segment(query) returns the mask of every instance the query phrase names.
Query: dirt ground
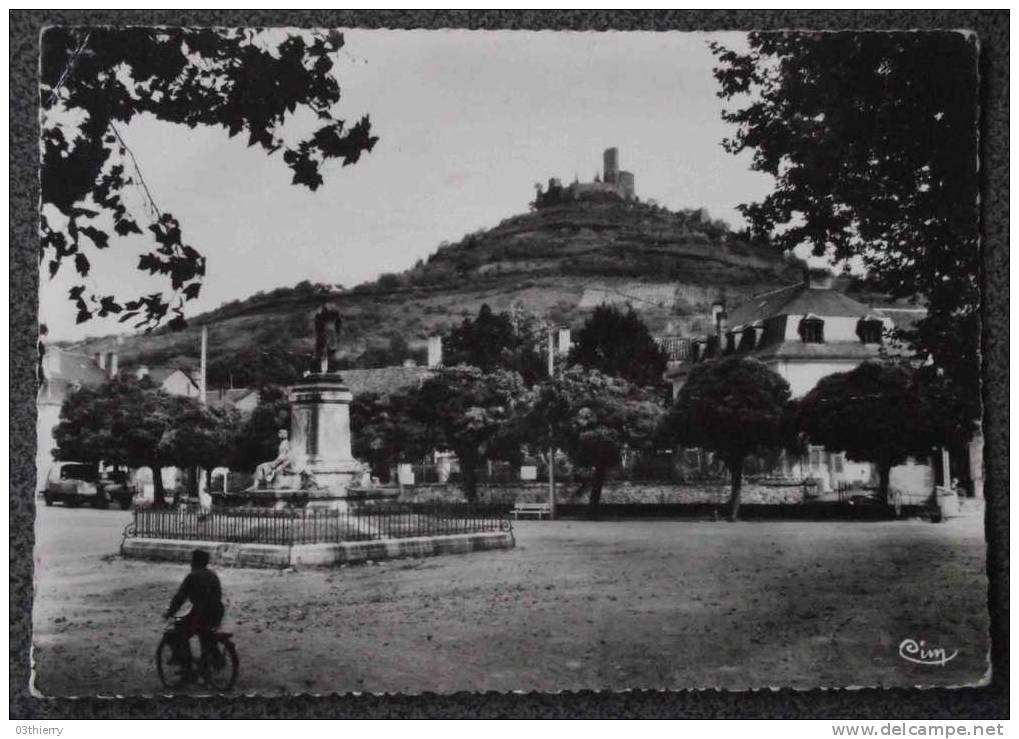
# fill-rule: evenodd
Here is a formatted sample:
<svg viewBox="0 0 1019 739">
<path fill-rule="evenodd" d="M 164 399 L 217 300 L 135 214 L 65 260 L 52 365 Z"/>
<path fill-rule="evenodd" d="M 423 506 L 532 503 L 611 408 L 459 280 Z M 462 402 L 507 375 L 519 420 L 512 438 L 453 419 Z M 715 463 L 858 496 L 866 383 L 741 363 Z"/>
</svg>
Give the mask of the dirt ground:
<svg viewBox="0 0 1019 739">
<path fill-rule="evenodd" d="M 517 523 L 515 549 L 320 570 L 292 571 L 225 569 L 220 572 L 228 602 L 225 628 L 234 632 L 242 664 L 236 691 L 248 694 L 358 692 L 548 691 L 586 689 L 955 685 L 981 682 L 987 671 L 985 548 L 980 515 L 934 524 L 918 521 L 863 523 L 658 521 Z M 124 560 L 115 556 L 128 512 L 40 508 L 37 526 L 35 625 L 35 689 L 46 696 L 160 694 L 153 658 L 163 625 L 159 616 L 186 571 L 185 566 Z M 909 638 L 959 654 L 945 665 L 916 665 L 899 657 L 899 643 Z"/>
</svg>

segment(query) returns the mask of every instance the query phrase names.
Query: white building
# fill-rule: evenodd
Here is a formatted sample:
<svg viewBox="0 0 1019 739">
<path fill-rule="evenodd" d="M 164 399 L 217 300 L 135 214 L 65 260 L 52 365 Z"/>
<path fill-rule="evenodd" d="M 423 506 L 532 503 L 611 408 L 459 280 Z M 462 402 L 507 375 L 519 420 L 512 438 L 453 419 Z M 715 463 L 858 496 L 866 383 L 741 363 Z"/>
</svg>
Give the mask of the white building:
<svg viewBox="0 0 1019 739">
<path fill-rule="evenodd" d="M 42 489 L 47 471 L 54 462 L 53 452 L 57 446 L 52 433 L 58 423 L 62 404 L 77 388 L 98 386 L 107 381 L 111 375 L 109 368 L 105 367 L 107 356 L 103 355 L 104 366 L 100 366 L 93 357 L 64 350 L 54 346 L 46 346 L 40 361 L 40 383 L 37 395 L 37 452 L 36 456 L 37 488 Z M 112 355 L 112 373 L 116 373 L 116 355 Z"/>
<path fill-rule="evenodd" d="M 119 370 L 118 353 L 104 352 L 89 356 L 56 346 L 45 345 L 40 363 L 40 384 L 37 396 L 37 452 L 36 456 L 37 488 L 42 488 L 46 473 L 54 461 L 53 452 L 57 446 L 52 433 L 59 422 L 61 406 L 74 391 L 82 387 L 96 387 L 117 376 L 128 376 L 140 379 L 147 376 L 159 388 L 170 394 L 197 398 L 200 393 L 198 386 L 190 376 L 180 369 L 163 367 L 149 368 L 143 366 L 130 370 Z M 169 488 L 178 484 L 182 473 L 178 470 L 166 467 L 163 471 L 164 484 Z M 151 481 L 151 471 L 139 471 L 140 477 Z"/>
<path fill-rule="evenodd" d="M 788 381 L 793 399 L 803 397 L 825 376 L 850 371 L 863 362 L 901 351 L 887 342 L 888 332 L 896 326 L 887 313 L 854 300 L 833 287 L 833 278 L 827 274 L 808 273 L 802 282 L 756 296 L 729 310 L 719 302 L 713 309 L 715 334 L 691 339 L 689 346 L 672 352 L 686 361 L 672 361 L 665 375 L 672 382 L 674 398 L 685 382 L 692 366 L 698 362 L 730 354 L 752 356 Z M 812 446 L 802 458 L 783 457 L 783 472 L 790 477 L 817 480 L 823 492 L 831 491 L 841 484 L 872 483 L 876 478 L 872 464 L 848 461 L 843 453 L 829 453 L 821 446 Z M 935 472 L 925 458 L 892 469 L 890 487 L 902 493 L 904 502 L 921 502 L 929 497 L 935 485 Z"/>
</svg>

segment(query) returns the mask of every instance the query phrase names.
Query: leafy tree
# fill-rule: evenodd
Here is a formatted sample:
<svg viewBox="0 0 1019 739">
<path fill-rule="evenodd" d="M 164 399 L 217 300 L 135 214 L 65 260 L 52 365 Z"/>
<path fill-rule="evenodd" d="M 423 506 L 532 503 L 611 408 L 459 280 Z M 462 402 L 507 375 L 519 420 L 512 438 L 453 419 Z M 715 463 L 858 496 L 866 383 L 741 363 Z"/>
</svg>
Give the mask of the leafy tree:
<svg viewBox="0 0 1019 739">
<path fill-rule="evenodd" d="M 430 443 L 432 436 L 409 412 L 411 400 L 406 393 L 389 394 L 365 393 L 354 397 L 350 407 L 350 417 L 354 457 L 368 461 L 374 474 L 384 482 L 389 482 L 390 467 L 395 463 L 420 459 L 432 450 Z"/>
<path fill-rule="evenodd" d="M 373 368 L 402 365 L 405 360 L 412 359 L 416 362 L 424 362 L 425 352 L 421 350 L 412 350 L 401 334 L 394 332 L 390 335 L 388 346 L 370 346 L 352 362 L 352 367 L 367 368 Z"/>
<path fill-rule="evenodd" d="M 484 459 L 511 459 L 518 454 L 520 444 L 515 432 L 519 416 L 526 404 L 526 393 L 522 378 L 518 373 L 502 369 L 486 372 L 476 367 L 461 365 L 440 372 L 426 380 L 409 396 L 410 414 L 427 431 L 430 448 L 445 448 L 455 452 L 460 464 L 465 496 L 470 503 L 477 500 L 477 467 Z"/>
<path fill-rule="evenodd" d="M 892 297 L 925 300 L 929 313 L 911 330 L 900 332 L 922 359 L 930 358 L 943 375 L 957 418 L 948 425 L 965 426 L 969 435 L 980 412 L 979 379 L 978 118 L 977 39 L 958 32 L 902 33 L 825 33 L 767 32 L 749 34 L 749 51 L 742 53 L 714 44 L 721 98 L 739 101 L 740 107 L 722 115 L 737 131 L 724 145 L 731 152 L 753 151 L 752 167 L 775 178 L 775 190 L 761 201 L 739 207 L 757 234 L 770 234 L 776 248 L 784 250 L 804 244 L 840 263 L 859 259 L 876 285 Z"/>
<path fill-rule="evenodd" d="M 159 452 L 162 459 L 177 467 L 186 468 L 200 467 L 204 469 L 210 483 L 212 468 L 228 464 L 233 453 L 235 435 L 240 424 L 240 414 L 236 409 L 228 407 L 210 407 L 202 404 L 192 397 L 171 396 L 166 399 L 167 409 L 171 419 L 171 425 L 159 440 Z"/>
<path fill-rule="evenodd" d="M 252 473 L 258 464 L 276 458 L 279 442 L 277 434 L 280 428 L 290 430 L 290 407 L 285 388 L 273 385 L 266 385 L 259 390 L 259 403 L 246 420 L 237 428 L 229 464 L 231 468 Z"/>
<path fill-rule="evenodd" d="M 702 447 L 717 453 L 727 465 L 731 480 L 730 516 L 733 521 L 738 518 L 744 460 L 748 455 L 782 447 L 791 441 L 784 436 L 790 426 L 786 421 L 790 390 L 787 381 L 758 360 L 746 357 L 728 357 L 695 365 L 664 422 L 663 431 L 666 437 L 682 445 Z"/>
<path fill-rule="evenodd" d="M 482 305 L 476 319 L 467 318 L 444 339 L 444 351 L 449 365 L 465 364 L 477 367 L 487 372 L 500 368 L 517 371 L 529 385 L 545 372 L 544 364 L 536 347 L 537 338 L 532 330 L 523 330 L 525 325 L 509 313 L 494 313 L 487 303 Z"/>
<path fill-rule="evenodd" d="M 155 503 L 160 506 L 166 502 L 162 479 L 162 468 L 172 463 L 162 442 L 173 426 L 174 419 L 171 409 L 171 396 L 156 388 L 147 380 L 140 382 L 116 380 L 94 388 L 82 388 L 71 395 L 61 407 L 60 421 L 54 430 L 54 438 L 57 445 L 53 455 L 59 460 L 97 463 L 102 462 L 130 467 L 149 467 L 152 471 Z"/>
<path fill-rule="evenodd" d="M 599 305 L 577 334 L 568 361 L 612 375 L 622 377 L 640 386 L 660 386 L 666 365 L 666 357 L 651 335 L 647 327 L 631 307 L 624 314 L 616 305 Z"/>
<path fill-rule="evenodd" d="M 213 386 L 258 387 L 268 385 L 290 385 L 297 381 L 305 370 L 311 366 L 312 360 L 310 354 L 301 354 L 293 352 L 284 339 L 267 344 L 259 342 L 252 343 L 237 350 L 215 356 L 210 361 L 208 367 L 208 382 Z"/>
<path fill-rule="evenodd" d="M 845 452 L 850 460 L 875 463 L 879 476 L 879 498 L 887 502 L 891 467 L 906 461 L 908 456 L 928 456 L 931 448 L 931 429 L 913 378 L 913 371 L 905 365 L 874 362 L 865 362 L 849 372 L 832 374 L 822 379 L 799 403 L 800 426 L 812 443 L 824 444 L 828 450 Z"/>
<path fill-rule="evenodd" d="M 121 314 L 121 320 L 139 319 L 137 326 L 154 327 L 172 312 L 171 326 L 183 326 L 183 303 L 198 296 L 205 269 L 205 258 L 185 242 L 177 217 L 159 209 L 147 189 L 139 164 L 121 136 L 121 128 L 138 115 L 149 115 L 166 123 L 223 128 L 232 136 L 245 133 L 248 144 L 271 155 L 282 149 L 282 159 L 292 172 L 292 182 L 315 190 L 322 184 L 321 165 L 329 159 L 341 159 L 344 165 L 354 164 L 376 144 L 367 115 L 352 125 L 336 118 L 333 110 L 340 97 L 340 86 L 332 74 L 333 58 L 345 42 L 338 31 L 286 33 L 271 29 L 51 27 L 44 31 L 41 44 L 40 91 L 42 108 L 41 255 L 52 277 L 68 259 L 83 280 L 70 291 L 81 323 L 96 315 Z M 142 235 L 146 229 L 152 238 L 152 249 L 140 255 L 138 269 L 168 278 L 170 297 L 161 292 L 130 298 L 96 294 L 86 279 L 92 271 L 88 251 L 110 247 L 112 236 Z M 280 131 L 293 116 L 306 111 L 319 119 L 318 128 L 305 140 L 287 143 Z M 147 223 L 143 224 L 126 207 L 125 192 L 136 187 L 147 201 Z"/>
<path fill-rule="evenodd" d="M 665 411 L 656 395 L 621 378 L 607 375 L 597 370 L 573 367 L 536 386 L 532 400 L 524 418 L 525 437 L 539 449 L 554 448 L 563 449 L 575 466 L 591 469 L 589 505 L 594 509 L 599 505 L 604 482 L 609 471 L 621 463 L 623 449 L 649 447 Z"/>
</svg>

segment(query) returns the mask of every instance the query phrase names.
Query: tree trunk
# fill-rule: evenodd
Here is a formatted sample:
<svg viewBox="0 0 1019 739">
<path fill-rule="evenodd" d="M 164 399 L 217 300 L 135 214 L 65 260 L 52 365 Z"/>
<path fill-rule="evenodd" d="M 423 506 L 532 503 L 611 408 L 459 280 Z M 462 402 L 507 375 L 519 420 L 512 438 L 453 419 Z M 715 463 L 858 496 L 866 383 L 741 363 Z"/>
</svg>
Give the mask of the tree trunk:
<svg viewBox="0 0 1019 739">
<path fill-rule="evenodd" d="M 463 492 L 468 503 L 475 503 L 477 500 L 477 479 L 476 460 L 473 456 L 467 457 L 458 455 L 460 459 Z"/>
<path fill-rule="evenodd" d="M 877 463 L 879 479 L 878 496 L 879 500 L 887 504 L 889 501 L 889 494 L 890 472 L 892 465 L 890 462 L 882 461 Z"/>
<path fill-rule="evenodd" d="M 152 472 L 153 482 L 153 505 L 156 507 L 165 507 L 166 503 L 165 494 L 161 472 L 162 472 L 162 465 L 152 464 L 150 468 Z"/>
<path fill-rule="evenodd" d="M 592 512 L 597 512 L 600 504 L 602 491 L 604 483 L 607 473 L 607 469 L 596 465 L 593 470 L 590 486 L 590 496 L 589 501 Z"/>
<path fill-rule="evenodd" d="M 737 521 L 739 516 L 740 498 L 744 459 L 740 457 L 730 461 L 729 464 L 731 481 L 730 514 L 730 521 Z"/>
</svg>

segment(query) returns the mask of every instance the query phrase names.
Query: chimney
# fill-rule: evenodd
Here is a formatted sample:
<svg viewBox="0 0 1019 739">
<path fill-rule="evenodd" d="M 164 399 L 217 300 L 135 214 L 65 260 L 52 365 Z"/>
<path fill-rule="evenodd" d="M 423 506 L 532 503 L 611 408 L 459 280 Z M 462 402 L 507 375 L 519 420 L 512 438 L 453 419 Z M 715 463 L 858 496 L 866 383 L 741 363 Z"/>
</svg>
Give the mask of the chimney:
<svg viewBox="0 0 1019 739">
<path fill-rule="evenodd" d="M 804 283 L 807 288 L 820 289 L 831 289 L 834 281 L 834 276 L 829 270 L 823 269 L 805 269 L 804 276 Z"/>
<path fill-rule="evenodd" d="M 101 370 L 106 370 L 106 362 L 107 354 L 104 352 L 97 352 L 94 356 L 96 363 Z"/>
<path fill-rule="evenodd" d="M 428 336 L 427 361 L 428 368 L 433 369 L 441 367 L 443 363 L 443 358 L 442 339 L 441 335 Z"/>
<path fill-rule="evenodd" d="M 118 372 L 118 361 L 119 357 L 117 352 L 112 352 L 109 354 L 108 375 L 111 379 L 116 377 Z"/>
<path fill-rule="evenodd" d="M 567 326 L 560 326 L 558 330 L 558 354 L 561 356 L 567 356 L 571 348 L 571 329 Z"/>
<path fill-rule="evenodd" d="M 717 300 L 712 305 L 712 322 L 718 335 L 723 332 L 726 319 L 725 304 L 722 300 Z"/>
</svg>

